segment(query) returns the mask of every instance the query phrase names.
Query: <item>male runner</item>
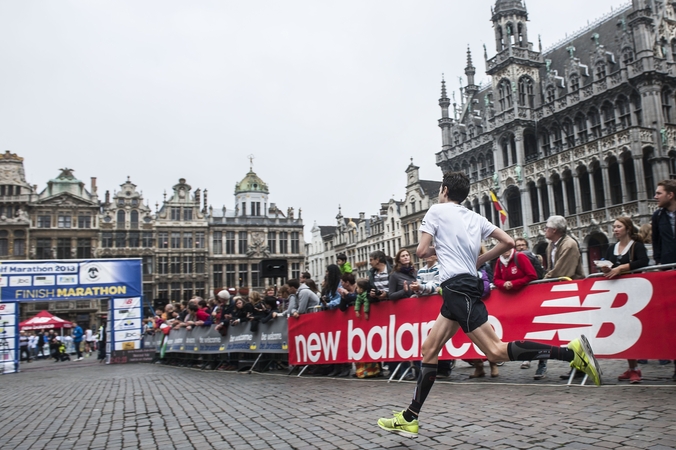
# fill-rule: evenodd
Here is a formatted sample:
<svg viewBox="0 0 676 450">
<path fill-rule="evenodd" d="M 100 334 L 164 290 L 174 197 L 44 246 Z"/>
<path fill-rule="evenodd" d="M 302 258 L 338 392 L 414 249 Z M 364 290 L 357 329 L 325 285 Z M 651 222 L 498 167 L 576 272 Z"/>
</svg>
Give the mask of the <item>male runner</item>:
<svg viewBox="0 0 676 450">
<path fill-rule="evenodd" d="M 469 193 L 469 179 L 463 172 L 452 172 L 444 175 L 437 205 L 433 205 L 425 215 L 420 229 L 422 233 L 416 253 L 419 258 L 426 258 L 436 253 L 440 264 L 440 274 L 443 302 L 440 313 L 422 347 L 423 360 L 421 369 L 412 401 L 408 408 L 400 412 L 395 412 L 393 418 L 380 418 L 378 424 L 381 428 L 411 437 L 417 437 L 419 412 L 436 379 L 438 355 L 445 344 L 461 328 L 491 362 L 514 360 L 525 361 L 551 358 L 570 362 L 571 366 L 588 374 L 597 386 L 601 384 L 601 373 L 587 340 L 583 336 L 570 342 L 566 348 L 526 341 L 502 342 L 488 322 L 488 314 L 484 303 L 480 300 L 483 287 L 482 280 L 477 277 L 477 267 L 497 257 L 514 246 L 514 239 L 481 216 L 461 205 Z M 481 241 L 489 237 L 495 238 L 499 242 L 489 251 L 479 257 Z"/>
</svg>

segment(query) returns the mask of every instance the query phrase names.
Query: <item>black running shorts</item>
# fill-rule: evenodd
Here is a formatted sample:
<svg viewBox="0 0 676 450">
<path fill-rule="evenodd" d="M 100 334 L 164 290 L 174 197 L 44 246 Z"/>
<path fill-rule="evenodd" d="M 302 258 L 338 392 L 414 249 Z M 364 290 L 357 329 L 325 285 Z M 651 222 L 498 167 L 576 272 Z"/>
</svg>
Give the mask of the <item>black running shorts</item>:
<svg viewBox="0 0 676 450">
<path fill-rule="evenodd" d="M 471 332 L 488 321 L 488 314 L 484 303 L 481 299 L 483 292 L 483 280 L 479 277 L 467 274 L 463 274 L 454 277 L 441 284 L 442 292 L 443 304 L 440 312 L 443 317 L 458 322 L 460 326 L 465 333 Z"/>
</svg>

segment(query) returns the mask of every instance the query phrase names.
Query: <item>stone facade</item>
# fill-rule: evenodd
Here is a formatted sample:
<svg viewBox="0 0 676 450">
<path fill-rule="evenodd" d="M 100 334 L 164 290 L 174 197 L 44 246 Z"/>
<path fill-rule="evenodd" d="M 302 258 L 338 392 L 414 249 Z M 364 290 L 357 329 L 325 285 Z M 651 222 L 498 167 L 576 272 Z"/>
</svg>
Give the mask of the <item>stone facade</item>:
<svg viewBox="0 0 676 450">
<path fill-rule="evenodd" d="M 0 156 L 0 259 L 13 260 L 113 258 L 141 258 L 143 263 L 143 293 L 145 298 L 162 303 L 185 300 L 197 295 L 208 298 L 215 288 L 230 287 L 262 288 L 299 275 L 304 263 L 303 226 L 300 209 L 296 218 L 292 207 L 285 214 L 272 203 L 268 203 L 268 187 L 252 170 L 235 186 L 235 208 L 216 211 L 208 205 L 207 190 L 194 189 L 182 178 L 172 188 L 172 195 L 156 205 L 154 213 L 130 178 L 111 196 L 107 190 L 103 202 L 98 199 L 96 178 L 92 178 L 89 190 L 74 175 L 72 169 L 65 168 L 40 192 L 26 181 L 22 158 L 8 151 Z M 68 320 L 76 320 L 84 326 L 96 323 L 96 314 L 107 311 L 108 299 L 21 303 L 21 320 L 45 309 Z M 264 280 L 260 272 L 260 260 L 273 258 L 288 260 L 288 276 Z"/>
<path fill-rule="evenodd" d="M 638 224 L 647 223 L 654 208 L 652 200 L 656 182 L 676 175 L 676 113 L 673 109 L 676 84 L 676 14 L 672 3 L 635 0 L 545 51 L 528 41 L 526 7 L 518 0 L 497 0 L 492 11 L 496 53 L 491 59 L 484 48 L 485 66 L 491 83 L 480 87 L 474 83 L 475 70 L 469 50 L 466 69 L 467 85 L 461 90 L 461 104 L 451 103 L 442 80 L 441 110 L 442 150 L 436 154 L 437 165 L 444 171 L 465 171 L 473 181 L 466 206 L 497 223 L 498 219 L 490 200 L 490 189 L 494 190 L 508 211 L 507 231 L 513 236 L 525 236 L 537 252 L 543 254 L 546 246 L 542 230 L 547 217 L 554 214 L 566 216 L 571 233 L 580 243 L 586 270 L 593 260 L 605 255 L 615 217 L 628 215 Z"/>
</svg>

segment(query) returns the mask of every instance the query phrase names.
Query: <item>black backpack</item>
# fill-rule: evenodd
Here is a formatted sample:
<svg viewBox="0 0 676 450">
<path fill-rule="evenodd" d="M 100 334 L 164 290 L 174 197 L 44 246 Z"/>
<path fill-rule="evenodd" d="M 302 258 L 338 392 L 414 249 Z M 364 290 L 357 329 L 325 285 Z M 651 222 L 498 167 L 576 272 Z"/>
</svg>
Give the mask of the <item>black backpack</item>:
<svg viewBox="0 0 676 450">
<path fill-rule="evenodd" d="M 521 253 L 528 257 L 536 272 L 538 279 L 543 279 L 544 277 L 545 271 L 542 265 L 536 255 L 531 252 L 526 250 L 527 251 L 515 252 L 517 253 Z M 515 254 L 515 264 L 517 268 L 519 267 L 518 258 Z"/>
</svg>

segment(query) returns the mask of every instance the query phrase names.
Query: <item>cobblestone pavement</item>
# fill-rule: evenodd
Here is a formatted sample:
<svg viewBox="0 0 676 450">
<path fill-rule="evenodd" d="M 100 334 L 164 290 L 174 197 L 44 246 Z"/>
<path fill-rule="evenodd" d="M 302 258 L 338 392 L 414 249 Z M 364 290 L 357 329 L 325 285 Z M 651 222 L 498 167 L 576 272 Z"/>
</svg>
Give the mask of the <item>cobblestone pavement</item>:
<svg viewBox="0 0 676 450">
<path fill-rule="evenodd" d="M 506 363 L 498 378 L 467 380 L 473 369 L 460 361 L 452 376 L 436 383 L 423 409 L 419 439 L 412 439 L 390 434 L 377 427 L 375 420 L 407 405 L 413 392 L 413 382 L 387 383 L 385 379 L 362 380 L 341 378 L 287 376 L 285 371 L 254 374 L 200 370 L 152 364 L 103 366 L 86 357 L 84 361 L 57 363 L 42 361 L 22 365 L 22 373 L 0 377 L 0 448 L 7 449 L 263 449 L 323 449 L 432 448 L 445 449 L 506 448 L 533 449 L 567 448 L 584 449 L 676 449 L 676 383 L 671 380 L 674 365 L 662 366 L 653 361 L 643 367 L 645 381 L 639 385 L 627 385 L 614 381 L 627 365 L 622 361 L 601 361 L 609 384 L 601 387 L 566 386 L 558 377 L 567 371 L 563 363 L 551 362 L 547 380 L 533 381 L 534 368 L 522 371 L 517 363 Z"/>
</svg>

